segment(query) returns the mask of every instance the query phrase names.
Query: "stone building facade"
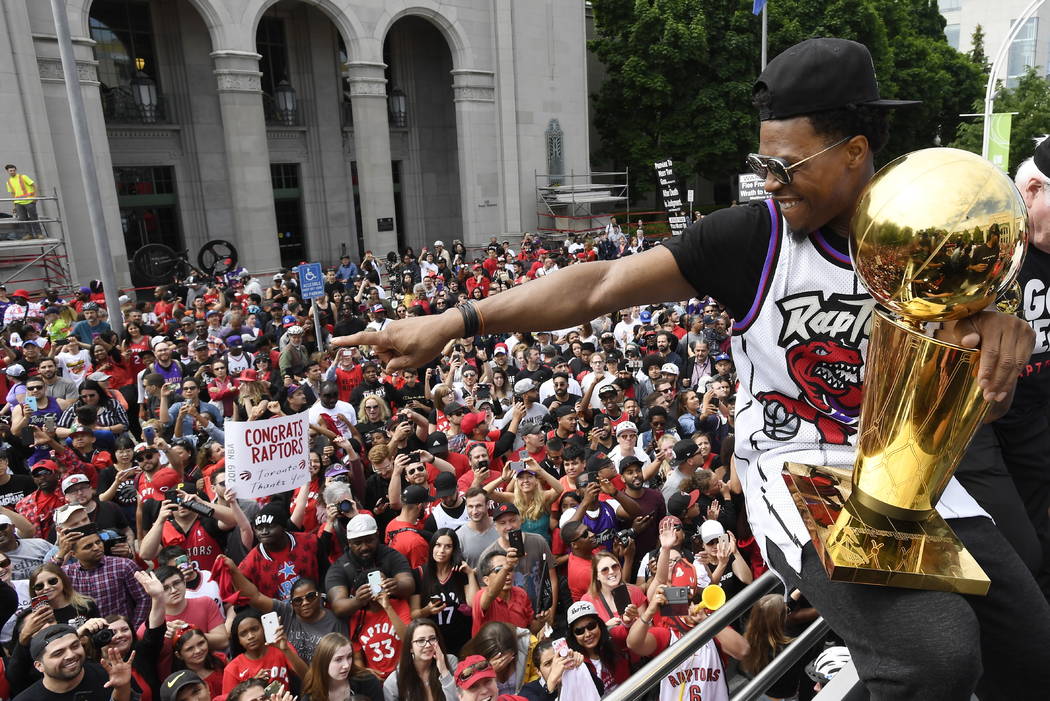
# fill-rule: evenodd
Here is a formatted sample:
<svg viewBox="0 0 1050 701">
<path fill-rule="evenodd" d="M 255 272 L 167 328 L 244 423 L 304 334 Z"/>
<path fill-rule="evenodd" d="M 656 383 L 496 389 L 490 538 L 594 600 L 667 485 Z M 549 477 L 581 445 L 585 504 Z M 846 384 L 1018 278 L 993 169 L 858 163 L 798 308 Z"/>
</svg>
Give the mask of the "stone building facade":
<svg viewBox="0 0 1050 701">
<path fill-rule="evenodd" d="M 584 2 L 574 0 L 66 0 L 97 165 L 107 229 L 121 286 L 132 283 L 127 261 L 142 244 L 161 242 L 193 253 L 210 239 L 231 239 L 249 270 L 263 272 L 309 260 L 333 260 L 344 250 L 357 257 L 366 248 L 379 256 L 397 248 L 461 239 L 470 246 L 536 226 L 535 172 L 548 172 L 547 136 L 554 119 L 562 130 L 560 161 L 567 170 L 588 171 L 587 87 Z M 0 88 L 0 161 L 15 163 L 47 192 L 58 191 L 74 281 L 95 277 L 97 268 L 50 7 L 46 0 L 5 0 L 0 13 Z"/>
</svg>

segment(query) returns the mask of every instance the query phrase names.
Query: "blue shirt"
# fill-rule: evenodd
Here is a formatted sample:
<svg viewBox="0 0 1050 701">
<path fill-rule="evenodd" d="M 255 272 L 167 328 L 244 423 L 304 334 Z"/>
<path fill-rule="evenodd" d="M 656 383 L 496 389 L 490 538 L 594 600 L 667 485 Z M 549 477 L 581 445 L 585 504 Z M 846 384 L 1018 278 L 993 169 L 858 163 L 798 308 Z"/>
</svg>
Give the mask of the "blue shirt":
<svg viewBox="0 0 1050 701">
<path fill-rule="evenodd" d="M 86 319 L 77 322 L 73 327 L 72 334 L 82 343 L 90 345 L 100 335 L 111 330 L 110 325 L 104 321 L 100 321 L 92 327 Z"/>
</svg>

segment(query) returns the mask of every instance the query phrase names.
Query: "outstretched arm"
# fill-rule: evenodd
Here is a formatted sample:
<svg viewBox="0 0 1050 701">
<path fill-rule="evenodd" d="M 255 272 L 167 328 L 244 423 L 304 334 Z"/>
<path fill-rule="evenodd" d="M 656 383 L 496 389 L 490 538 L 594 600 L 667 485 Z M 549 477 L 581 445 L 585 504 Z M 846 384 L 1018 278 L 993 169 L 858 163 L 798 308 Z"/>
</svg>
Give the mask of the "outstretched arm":
<svg viewBox="0 0 1050 701">
<path fill-rule="evenodd" d="M 530 329 L 568 328 L 593 319 L 609 311 L 655 302 L 687 299 L 697 293 L 682 276 L 671 252 L 662 246 L 644 253 L 617 260 L 575 265 L 474 303 L 487 334 L 523 330 L 523 323 Z M 334 346 L 372 345 L 389 371 L 422 366 L 437 356 L 448 340 L 463 336 L 464 328 L 460 311 L 453 309 L 436 316 L 410 318 L 396 321 L 380 332 L 365 332 L 333 339 Z"/>
</svg>

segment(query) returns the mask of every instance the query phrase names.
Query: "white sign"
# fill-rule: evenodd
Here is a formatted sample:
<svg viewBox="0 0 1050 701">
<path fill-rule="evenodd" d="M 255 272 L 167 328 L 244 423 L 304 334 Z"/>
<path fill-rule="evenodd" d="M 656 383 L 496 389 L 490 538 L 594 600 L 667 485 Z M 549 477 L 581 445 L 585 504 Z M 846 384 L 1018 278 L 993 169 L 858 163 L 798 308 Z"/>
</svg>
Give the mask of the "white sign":
<svg viewBox="0 0 1050 701">
<path fill-rule="evenodd" d="M 253 499 L 288 491 L 306 484 L 309 480 L 308 418 L 306 411 L 295 415 L 278 417 L 266 420 L 242 422 L 225 421 L 225 464 L 228 488 L 235 488 L 238 498 Z"/>
<path fill-rule="evenodd" d="M 687 199 L 690 203 L 694 202 L 694 190 L 690 189 L 688 190 L 687 191 Z"/>
<path fill-rule="evenodd" d="M 737 201 L 741 204 L 756 200 L 766 200 L 772 196 L 764 188 L 764 179 L 760 178 L 755 173 L 743 173 L 739 175 L 738 186 L 738 196 Z"/>
</svg>

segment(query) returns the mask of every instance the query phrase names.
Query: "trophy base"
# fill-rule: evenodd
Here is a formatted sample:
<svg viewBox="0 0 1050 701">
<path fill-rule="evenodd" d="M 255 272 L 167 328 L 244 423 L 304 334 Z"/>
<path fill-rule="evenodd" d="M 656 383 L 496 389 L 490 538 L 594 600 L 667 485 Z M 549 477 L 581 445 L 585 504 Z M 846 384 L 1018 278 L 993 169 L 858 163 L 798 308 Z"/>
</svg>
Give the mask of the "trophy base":
<svg viewBox="0 0 1050 701">
<path fill-rule="evenodd" d="M 982 596 L 988 593 L 990 579 L 936 510 L 923 520 L 900 520 L 879 514 L 850 498 L 852 490 L 852 470 L 787 462 L 784 466 L 783 476 L 831 581 L 942 591 Z"/>
</svg>

